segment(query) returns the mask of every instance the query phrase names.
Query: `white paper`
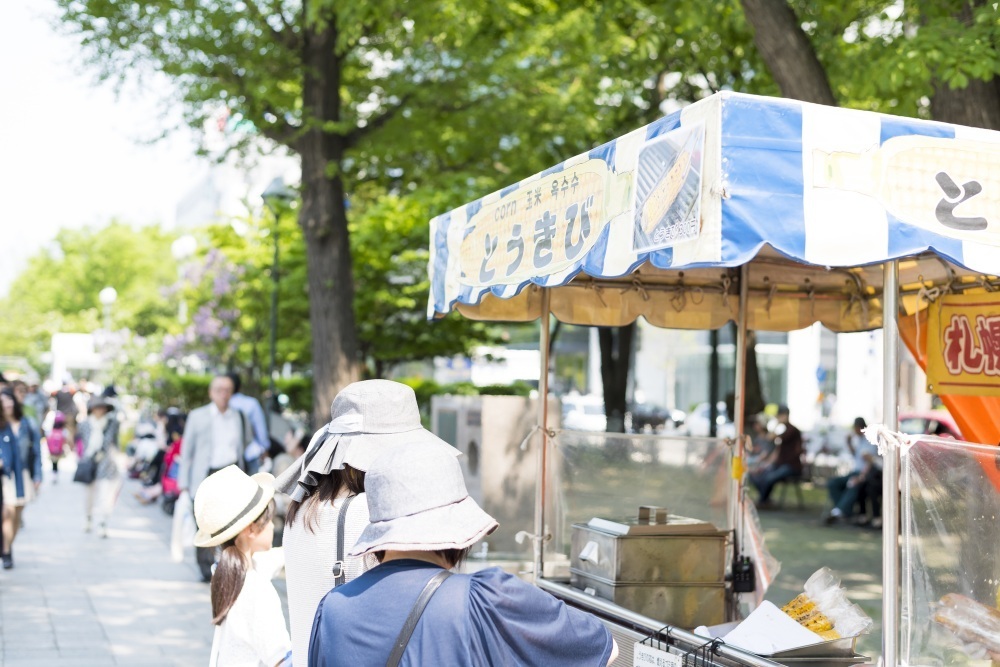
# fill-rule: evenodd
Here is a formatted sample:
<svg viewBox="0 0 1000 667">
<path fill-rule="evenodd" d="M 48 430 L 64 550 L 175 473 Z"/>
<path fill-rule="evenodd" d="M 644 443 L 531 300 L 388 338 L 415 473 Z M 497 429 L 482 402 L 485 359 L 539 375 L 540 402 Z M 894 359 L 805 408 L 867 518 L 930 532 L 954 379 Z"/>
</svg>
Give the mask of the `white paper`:
<svg viewBox="0 0 1000 667">
<path fill-rule="evenodd" d="M 739 621 L 731 622 L 707 627 L 705 626 L 699 626 L 693 630 L 693 633 L 708 639 L 714 639 L 723 637 L 740 625 Z"/>
<path fill-rule="evenodd" d="M 770 602 L 765 601 L 755 610 L 735 629 L 723 637 L 724 642 L 759 655 L 768 655 L 778 652 L 815 644 L 823 641 L 820 636 L 802 626 Z"/>
</svg>

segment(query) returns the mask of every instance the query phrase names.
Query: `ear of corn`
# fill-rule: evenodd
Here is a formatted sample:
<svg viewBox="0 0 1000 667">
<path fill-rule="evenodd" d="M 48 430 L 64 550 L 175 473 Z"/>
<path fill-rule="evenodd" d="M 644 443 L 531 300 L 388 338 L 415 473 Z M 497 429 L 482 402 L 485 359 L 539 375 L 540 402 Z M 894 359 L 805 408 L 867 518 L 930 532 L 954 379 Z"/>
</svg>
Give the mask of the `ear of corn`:
<svg viewBox="0 0 1000 667">
<path fill-rule="evenodd" d="M 781 609 L 800 625 L 826 638 L 839 638 L 830 619 L 817 608 L 815 602 L 804 594 L 800 594 Z M 834 633 L 836 637 L 826 637 L 824 633 Z"/>
</svg>

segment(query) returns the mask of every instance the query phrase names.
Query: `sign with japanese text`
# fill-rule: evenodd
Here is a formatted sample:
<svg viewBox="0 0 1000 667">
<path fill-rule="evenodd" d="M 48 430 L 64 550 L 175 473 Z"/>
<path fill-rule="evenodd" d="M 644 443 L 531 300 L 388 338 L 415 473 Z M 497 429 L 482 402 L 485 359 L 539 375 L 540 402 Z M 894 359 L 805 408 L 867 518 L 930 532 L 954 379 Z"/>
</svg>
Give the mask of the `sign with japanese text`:
<svg viewBox="0 0 1000 667">
<path fill-rule="evenodd" d="M 683 663 L 682 657 L 636 641 L 633 650 L 633 667 L 682 667 Z"/>
<path fill-rule="evenodd" d="M 1000 396 L 1000 294 L 987 293 L 978 295 L 948 295 L 940 298 L 929 308 L 927 347 L 927 377 L 928 391 L 939 394 Z"/>
<path fill-rule="evenodd" d="M 525 184 L 482 206 L 468 221 L 460 248 L 461 283 L 477 286 L 517 284 L 527 279 L 556 274 L 581 261 L 594 246 L 609 221 L 626 210 L 631 205 L 632 173 L 616 174 L 603 159 L 589 159 L 581 163 Z"/>
</svg>

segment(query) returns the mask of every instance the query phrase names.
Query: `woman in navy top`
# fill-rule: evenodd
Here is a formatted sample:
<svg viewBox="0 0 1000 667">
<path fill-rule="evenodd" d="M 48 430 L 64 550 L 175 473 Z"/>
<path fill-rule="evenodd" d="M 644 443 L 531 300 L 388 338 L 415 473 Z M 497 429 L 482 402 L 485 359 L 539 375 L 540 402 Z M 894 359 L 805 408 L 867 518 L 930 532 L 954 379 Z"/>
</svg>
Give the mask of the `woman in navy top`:
<svg viewBox="0 0 1000 667">
<path fill-rule="evenodd" d="M 382 564 L 356 579 L 329 592 L 319 606 L 313 625 L 309 651 L 309 667 L 386 665 L 415 602 L 431 579 L 461 562 L 470 546 L 496 529 L 496 521 L 480 509 L 467 492 L 457 459 L 446 452 L 401 446 L 381 456 L 368 470 L 366 484 L 370 521 L 350 555 L 376 554 Z M 403 650 L 399 665 L 526 665 L 603 667 L 617 657 L 617 647 L 608 630 L 595 617 L 571 607 L 535 587 L 494 567 L 468 575 L 458 574 L 445 579 L 432 596 Z"/>
<path fill-rule="evenodd" d="M 24 485 L 24 468 L 17 435 L 23 431 L 24 424 L 19 413 L 19 405 L 9 389 L 4 389 L 0 394 L 0 461 L 2 465 L 0 472 L 0 482 L 3 486 L 2 525 L 3 546 L 2 559 L 4 569 L 13 568 L 12 552 L 11 548 L 19 523 L 19 510 L 23 507 L 25 494 Z"/>
</svg>

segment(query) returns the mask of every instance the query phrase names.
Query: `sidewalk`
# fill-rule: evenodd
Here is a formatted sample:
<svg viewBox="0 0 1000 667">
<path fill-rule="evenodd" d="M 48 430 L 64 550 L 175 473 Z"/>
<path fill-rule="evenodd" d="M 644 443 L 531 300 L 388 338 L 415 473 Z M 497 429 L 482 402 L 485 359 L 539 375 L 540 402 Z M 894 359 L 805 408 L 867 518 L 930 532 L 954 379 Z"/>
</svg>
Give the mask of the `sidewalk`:
<svg viewBox="0 0 1000 667">
<path fill-rule="evenodd" d="M 109 539 L 83 533 L 83 485 L 71 483 L 72 473 L 65 464 L 58 485 L 47 479 L 36 502 L 24 509 L 25 528 L 18 534 L 14 547 L 15 569 L 0 571 L 0 664 L 4 667 L 72 665 L 76 667 L 198 665 L 208 664 L 213 633 L 208 585 L 202 583 L 191 554 L 184 563 L 173 563 L 169 555 L 170 519 L 158 506 L 141 506 L 131 494 L 140 487 L 133 481 L 126 481 L 110 524 Z"/>
</svg>

